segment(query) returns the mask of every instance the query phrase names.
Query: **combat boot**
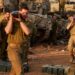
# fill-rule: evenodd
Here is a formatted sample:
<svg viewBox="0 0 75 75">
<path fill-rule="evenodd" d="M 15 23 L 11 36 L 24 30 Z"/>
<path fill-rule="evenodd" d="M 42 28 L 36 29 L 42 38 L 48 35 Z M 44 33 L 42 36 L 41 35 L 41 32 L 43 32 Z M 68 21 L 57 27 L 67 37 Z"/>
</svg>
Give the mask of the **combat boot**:
<svg viewBox="0 0 75 75">
<path fill-rule="evenodd" d="M 23 65 L 23 69 L 24 73 L 27 72 L 29 72 L 29 68 L 30 68 L 28 63 L 24 63 Z"/>
</svg>

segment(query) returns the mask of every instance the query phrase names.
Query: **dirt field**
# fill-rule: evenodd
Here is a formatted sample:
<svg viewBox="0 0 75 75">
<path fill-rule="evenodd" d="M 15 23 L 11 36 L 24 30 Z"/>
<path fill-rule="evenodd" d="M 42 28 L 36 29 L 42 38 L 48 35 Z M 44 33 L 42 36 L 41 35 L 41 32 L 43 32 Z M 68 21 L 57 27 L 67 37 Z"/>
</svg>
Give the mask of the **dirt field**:
<svg viewBox="0 0 75 75">
<path fill-rule="evenodd" d="M 68 47 L 64 46 L 60 46 L 62 45 L 58 46 L 48 46 L 44 45 L 41 45 L 37 46 L 33 48 L 32 49 L 35 54 L 33 55 L 29 55 L 29 60 L 30 58 L 29 62 L 31 67 L 30 72 L 25 75 L 49 75 L 51 74 L 43 73 L 42 72 L 42 66 L 46 64 L 59 65 L 70 65 L 72 70 L 71 73 L 67 74 L 70 75 L 74 75 L 72 71 L 75 71 L 74 67 L 75 69 L 75 65 L 70 63 L 69 62 L 69 53 L 66 48 Z"/>
<path fill-rule="evenodd" d="M 42 66 L 46 64 L 52 64 L 57 65 L 55 64 L 60 65 L 70 65 L 72 70 L 71 73 L 67 74 L 70 75 L 74 75 L 72 71 L 75 71 L 75 65 L 70 63 L 69 62 L 69 53 L 66 49 L 66 46 L 52 46 L 42 45 L 38 45 L 40 46 L 36 46 L 32 48 L 29 49 L 35 53 L 33 55 L 29 55 L 29 60 L 30 68 L 30 72 L 25 74 L 26 75 L 51 75 L 47 73 L 43 73 L 42 70 Z M 0 74 L 1 75 L 8 75 L 8 72 L 7 74 L 1 73 L 3 74 Z"/>
</svg>

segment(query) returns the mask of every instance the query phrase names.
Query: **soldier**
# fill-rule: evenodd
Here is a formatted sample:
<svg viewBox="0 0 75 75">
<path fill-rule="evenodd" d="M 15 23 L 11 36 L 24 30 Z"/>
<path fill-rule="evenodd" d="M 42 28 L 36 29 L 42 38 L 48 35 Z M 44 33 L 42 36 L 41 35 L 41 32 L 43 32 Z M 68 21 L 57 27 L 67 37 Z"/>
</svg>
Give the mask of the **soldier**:
<svg viewBox="0 0 75 75">
<path fill-rule="evenodd" d="M 4 27 L 6 27 L 1 24 L 0 27 L 0 59 L 3 60 L 7 60 L 7 54 L 6 50 L 7 46 L 7 36 L 4 30 Z"/>
<path fill-rule="evenodd" d="M 50 41 L 52 43 L 50 44 L 57 45 L 57 41 L 56 43 L 57 38 L 57 34 L 56 33 L 58 24 L 57 20 L 57 16 L 55 15 L 53 15 L 52 18 L 52 29 L 50 33 L 50 39 L 51 37 Z"/>
<path fill-rule="evenodd" d="M 7 36 L 4 30 L 4 26 L 5 27 L 1 22 L 6 20 L 6 18 L 4 16 L 3 9 L 0 9 L 0 59 L 3 60 L 7 60 L 7 54 L 6 50 L 7 46 Z"/>
<path fill-rule="evenodd" d="M 27 20 L 28 8 L 23 2 L 22 4 L 21 2 L 20 7 L 18 14 L 19 13 L 18 17 L 15 16 L 10 13 L 7 13 L 6 17 L 8 14 L 8 17 L 9 15 L 8 20 L 6 24 L 5 31 L 8 35 L 8 40 L 7 41 L 8 43 L 7 52 L 9 60 L 10 61 L 12 66 L 11 69 L 10 75 L 24 75 L 23 64 L 28 64 L 27 58 L 27 54 L 29 46 L 29 39 L 30 37 L 29 36 L 31 32 L 30 28 L 29 30 L 30 24 L 31 23 Z"/>
<path fill-rule="evenodd" d="M 75 20 L 73 16 L 71 14 L 68 18 L 69 22 L 67 26 L 67 31 L 68 29 L 70 33 L 70 37 L 68 43 L 68 48 L 70 55 L 71 59 L 70 57 L 70 62 L 73 63 L 75 63 L 74 61 L 75 59 L 73 51 L 73 47 L 75 44 Z"/>
</svg>

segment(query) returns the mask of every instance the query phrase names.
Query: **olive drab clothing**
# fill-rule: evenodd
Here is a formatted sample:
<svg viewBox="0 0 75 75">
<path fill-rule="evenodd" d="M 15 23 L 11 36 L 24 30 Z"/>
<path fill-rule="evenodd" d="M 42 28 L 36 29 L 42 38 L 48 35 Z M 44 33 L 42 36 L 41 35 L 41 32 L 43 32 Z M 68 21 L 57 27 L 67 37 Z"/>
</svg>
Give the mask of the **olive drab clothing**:
<svg viewBox="0 0 75 75">
<path fill-rule="evenodd" d="M 75 43 L 75 25 L 72 27 L 71 28 L 69 31 L 70 33 L 70 37 L 68 43 L 68 49 L 70 53 L 71 56 L 73 56 L 73 50 Z"/>
<path fill-rule="evenodd" d="M 71 35 L 73 36 L 70 36 L 68 44 L 68 49 L 71 53 L 72 55 L 74 44 L 75 46 L 75 35 Z"/>
<path fill-rule="evenodd" d="M 7 39 L 8 45 L 7 49 L 8 57 L 9 59 L 12 65 L 12 66 L 11 70 L 10 75 L 13 74 L 14 75 L 15 72 L 16 75 L 24 75 L 23 68 L 23 65 L 22 67 L 23 63 L 28 62 L 28 58 L 27 58 L 29 46 L 30 44 L 30 36 L 25 35 L 25 34 L 22 30 L 18 22 L 14 22 L 13 25 L 12 32 L 8 34 L 8 41 Z M 31 26 L 29 21 L 22 21 L 25 22 L 25 23 L 31 30 Z M 14 68 L 14 72 L 12 73 L 12 72 Z M 23 74 L 22 74 L 22 73 L 23 73 Z"/>
<path fill-rule="evenodd" d="M 51 37 L 50 41 L 52 44 L 56 44 L 57 36 L 56 32 L 57 30 L 58 23 L 57 20 L 56 20 L 52 22 L 52 29 L 50 33 L 50 39 Z"/>
<path fill-rule="evenodd" d="M 75 35 L 75 24 L 70 30 L 70 35 Z"/>
<path fill-rule="evenodd" d="M 28 44 L 30 41 L 30 37 L 25 35 L 25 34 L 22 30 L 18 24 L 19 23 L 14 23 L 14 24 L 11 34 L 8 35 L 8 40 L 7 41 L 9 45 L 12 43 L 18 45 L 16 44 L 24 46 L 21 48 L 25 48 L 24 49 L 20 51 L 22 51 L 26 50 L 24 51 L 28 50 L 29 46 L 29 44 Z M 28 24 L 29 23 L 25 22 L 26 25 L 28 25 Z M 27 50 L 26 48 L 27 46 Z M 29 27 L 30 26 L 28 26 L 28 27 Z M 25 47 L 25 45 L 26 45 L 26 46 Z"/>
<path fill-rule="evenodd" d="M 0 13 L 0 23 L 2 21 L 3 17 L 4 14 L 2 13 Z"/>
<path fill-rule="evenodd" d="M 24 42 L 28 39 L 26 35 L 24 33 L 20 27 L 20 24 L 19 26 L 17 22 L 15 25 L 15 22 L 12 30 L 12 31 L 8 36 L 8 41 L 7 39 L 8 44 L 13 43 L 20 44 Z"/>
<path fill-rule="evenodd" d="M 11 45 L 8 44 L 7 52 L 9 61 L 10 61 L 12 66 L 11 69 L 10 74 L 9 75 L 24 75 L 24 71 L 23 74 L 20 73 L 23 71 L 23 65 L 22 67 L 23 64 L 22 59 L 24 58 L 21 58 L 23 54 L 20 52 L 22 50 L 20 46 L 21 45 L 16 44 L 18 45 L 14 44 L 9 44 Z"/>
<path fill-rule="evenodd" d="M 30 46 L 34 46 L 32 45 L 34 44 L 36 39 L 37 29 L 36 25 L 33 25 L 35 24 L 30 21 L 29 23 L 31 24 L 27 24 L 31 31 L 31 33 L 29 37 L 30 45 Z"/>
</svg>

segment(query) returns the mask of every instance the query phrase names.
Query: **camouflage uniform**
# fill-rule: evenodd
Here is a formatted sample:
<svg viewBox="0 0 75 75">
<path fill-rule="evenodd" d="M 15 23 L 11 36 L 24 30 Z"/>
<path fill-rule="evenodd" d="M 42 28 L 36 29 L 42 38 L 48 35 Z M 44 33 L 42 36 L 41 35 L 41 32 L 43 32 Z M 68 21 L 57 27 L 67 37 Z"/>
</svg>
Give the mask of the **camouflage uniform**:
<svg viewBox="0 0 75 75">
<path fill-rule="evenodd" d="M 68 44 L 68 49 L 70 53 L 70 54 L 72 57 L 73 59 L 74 57 L 73 51 L 73 47 L 75 44 L 75 24 L 70 30 L 70 36 Z"/>
<path fill-rule="evenodd" d="M 27 62 L 27 57 L 28 53 L 29 43 L 30 42 L 29 39 L 30 37 L 25 35 L 25 34 L 20 27 L 19 23 L 18 22 L 14 22 L 13 24 L 13 28 L 11 33 L 8 34 L 8 41 L 7 39 L 8 45 L 7 50 L 9 61 L 11 62 L 12 66 L 11 70 L 10 75 L 16 75 L 14 74 L 19 75 L 24 75 L 23 68 L 23 63 L 26 62 Z M 28 25 L 29 28 L 30 23 L 27 21 L 25 21 L 25 24 Z"/>
</svg>

